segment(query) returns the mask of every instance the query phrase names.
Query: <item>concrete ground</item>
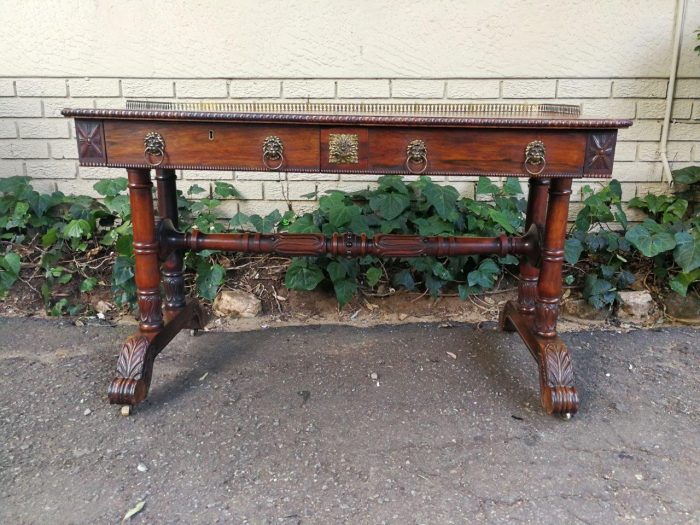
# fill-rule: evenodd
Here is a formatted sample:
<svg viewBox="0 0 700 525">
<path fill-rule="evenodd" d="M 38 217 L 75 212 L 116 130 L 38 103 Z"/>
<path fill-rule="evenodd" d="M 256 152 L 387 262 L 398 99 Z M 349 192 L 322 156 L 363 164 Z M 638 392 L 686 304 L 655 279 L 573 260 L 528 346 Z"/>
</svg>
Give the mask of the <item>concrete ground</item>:
<svg viewBox="0 0 700 525">
<path fill-rule="evenodd" d="M 699 330 L 666 328 L 652 331 L 568 333 L 563 336 L 573 354 L 582 409 L 570 422 L 546 416 L 540 407 L 535 364 L 516 335 L 462 324 L 448 328 L 425 324 L 356 328 L 345 326 L 290 327 L 235 333 L 209 332 L 193 337 L 181 333 L 157 360 L 150 398 L 127 418 L 107 403 L 105 392 L 114 368 L 118 347 L 132 327 L 73 326 L 67 322 L 0 318 L 0 523 L 116 523 L 140 501 L 145 504 L 132 523 L 399 523 L 537 523 L 700 523 Z"/>
</svg>

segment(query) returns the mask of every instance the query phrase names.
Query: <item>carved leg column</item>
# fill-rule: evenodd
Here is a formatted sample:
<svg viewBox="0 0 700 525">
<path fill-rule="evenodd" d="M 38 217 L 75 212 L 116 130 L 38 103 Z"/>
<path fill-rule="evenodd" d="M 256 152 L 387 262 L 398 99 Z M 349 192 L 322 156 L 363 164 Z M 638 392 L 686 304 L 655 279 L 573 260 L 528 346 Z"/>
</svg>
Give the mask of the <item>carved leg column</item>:
<svg viewBox="0 0 700 525">
<path fill-rule="evenodd" d="M 156 235 L 150 169 L 128 169 L 128 183 L 132 215 L 135 263 L 135 277 L 140 320 L 139 333 L 129 337 L 122 348 L 117 365 L 117 376 L 110 385 L 108 392 L 110 403 L 135 404 L 145 398 L 150 384 L 153 362 L 158 351 L 151 344 L 151 340 L 163 329 L 163 320 L 161 311 L 160 278 L 158 255 L 158 246 Z"/>
<path fill-rule="evenodd" d="M 550 187 L 541 267 L 537 289 L 537 297 L 535 307 L 535 331 L 538 341 L 541 394 L 542 402 L 548 413 L 570 415 L 576 412 L 579 404 L 577 395 L 573 382 L 573 368 L 568 350 L 562 341 L 557 337 L 556 328 L 562 285 L 562 272 L 565 237 L 567 226 L 568 210 L 572 181 L 567 178 L 553 179 Z"/>
<path fill-rule="evenodd" d="M 500 322 L 502 330 L 513 331 L 515 327 L 509 317 L 509 313 L 518 311 L 529 325 L 533 326 L 534 322 L 535 304 L 537 296 L 537 287 L 540 270 L 530 258 L 521 255 L 517 305 L 509 301 L 501 314 Z M 529 187 L 525 231 L 528 231 L 534 223 L 541 235 L 544 230 L 547 212 L 548 191 L 551 179 L 531 177 L 529 181 Z"/>
<path fill-rule="evenodd" d="M 164 293 L 164 313 L 166 321 L 169 321 L 182 311 L 186 304 L 183 270 L 184 264 L 182 250 L 174 250 L 167 257 L 161 266 L 162 281 Z M 178 229 L 178 215 L 176 189 L 176 174 L 174 169 L 156 169 L 158 208 L 160 219 L 169 219 L 174 227 Z"/>
</svg>

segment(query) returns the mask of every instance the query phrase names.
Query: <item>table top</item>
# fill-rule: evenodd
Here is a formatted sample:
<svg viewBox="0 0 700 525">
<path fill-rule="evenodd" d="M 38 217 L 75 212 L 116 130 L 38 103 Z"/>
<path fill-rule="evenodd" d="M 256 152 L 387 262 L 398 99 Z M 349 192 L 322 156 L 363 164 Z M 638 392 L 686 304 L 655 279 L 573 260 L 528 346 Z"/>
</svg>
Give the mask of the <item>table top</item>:
<svg viewBox="0 0 700 525">
<path fill-rule="evenodd" d="M 335 103 L 299 102 L 224 102 L 220 101 L 170 102 L 128 100 L 125 108 L 104 109 L 84 108 L 67 108 L 62 111 L 63 116 L 84 118 L 107 119 L 267 122 L 378 125 L 430 126 L 489 127 L 601 128 L 614 129 L 631 126 L 632 121 L 625 119 L 589 119 L 582 116 L 579 106 L 562 104 L 492 103 L 385 103 L 361 102 Z"/>
</svg>

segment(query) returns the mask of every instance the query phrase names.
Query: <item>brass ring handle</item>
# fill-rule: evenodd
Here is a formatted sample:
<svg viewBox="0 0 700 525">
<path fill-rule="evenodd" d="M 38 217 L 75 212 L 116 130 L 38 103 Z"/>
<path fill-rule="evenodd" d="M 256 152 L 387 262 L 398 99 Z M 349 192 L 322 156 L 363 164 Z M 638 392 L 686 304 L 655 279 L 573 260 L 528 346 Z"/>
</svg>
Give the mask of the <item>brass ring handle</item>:
<svg viewBox="0 0 700 525">
<path fill-rule="evenodd" d="M 422 155 L 416 159 L 416 158 L 407 157 L 405 165 L 408 171 L 413 174 L 421 174 L 426 171 L 428 163 L 426 155 Z M 411 163 L 418 163 L 418 162 L 422 163 L 422 168 L 418 170 L 411 169 Z"/>
<path fill-rule="evenodd" d="M 545 155 L 546 151 L 544 143 L 540 140 L 536 140 L 531 142 L 526 146 L 524 167 L 526 172 L 531 175 L 538 175 L 542 173 L 546 166 L 546 160 Z M 539 170 L 532 170 L 530 166 L 539 166 Z"/>
<path fill-rule="evenodd" d="M 153 167 L 161 166 L 165 159 L 165 141 L 160 133 L 153 131 L 146 134 L 144 138 L 144 156 L 146 163 Z M 153 162 L 151 158 L 155 156 L 159 158 L 158 162 Z"/>
<path fill-rule="evenodd" d="M 285 162 L 283 151 L 284 151 L 284 146 L 280 138 L 276 136 L 269 136 L 264 139 L 262 149 L 263 153 L 262 158 L 263 165 L 267 168 L 274 171 L 280 169 Z M 280 161 L 275 165 L 269 165 L 269 160 L 276 161 Z"/>
<path fill-rule="evenodd" d="M 273 156 L 268 153 L 263 153 L 262 161 L 265 167 L 271 170 L 278 170 L 284 163 L 284 157 L 282 152 L 275 156 Z M 273 167 L 268 163 L 268 159 L 275 160 L 279 159 L 279 163 Z"/>
<path fill-rule="evenodd" d="M 424 141 L 417 139 L 412 141 L 411 141 L 407 147 L 406 153 L 407 155 L 405 165 L 408 171 L 413 174 L 421 174 L 425 172 L 428 165 L 427 148 Z M 422 164 L 422 167 L 418 170 L 414 170 L 411 166 L 418 163 Z"/>
<path fill-rule="evenodd" d="M 541 174 L 544 170 L 546 166 L 546 160 L 543 159 L 541 163 L 541 168 L 537 171 L 532 171 L 529 166 L 530 166 L 530 163 L 526 160 L 524 164 L 525 169 L 529 175 L 537 175 Z"/>
</svg>

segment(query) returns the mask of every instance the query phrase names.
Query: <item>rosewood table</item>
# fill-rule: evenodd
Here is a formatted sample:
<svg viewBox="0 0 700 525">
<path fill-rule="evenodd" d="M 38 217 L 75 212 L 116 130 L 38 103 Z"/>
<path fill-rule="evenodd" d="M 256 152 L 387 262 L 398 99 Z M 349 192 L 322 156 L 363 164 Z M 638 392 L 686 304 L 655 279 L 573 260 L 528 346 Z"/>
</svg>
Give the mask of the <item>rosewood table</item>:
<svg viewBox="0 0 700 525">
<path fill-rule="evenodd" d="M 514 254 L 520 257 L 520 279 L 517 301 L 508 302 L 501 314 L 500 327 L 517 331 L 537 363 L 542 404 L 548 413 L 570 417 L 579 407 L 569 351 L 557 335 L 556 327 L 562 283 L 563 252 L 572 179 L 582 177 L 611 177 L 618 128 L 631 126 L 631 120 L 581 119 L 578 106 L 541 104 L 457 104 L 185 103 L 127 101 L 127 109 L 64 109 L 63 116 L 74 117 L 80 165 L 126 168 L 132 213 L 136 284 L 140 316 L 139 331 L 126 340 L 118 357 L 117 375 L 107 390 L 110 402 L 133 406 L 147 397 L 155 358 L 182 328 L 202 329 L 206 319 L 196 300 L 186 302 L 183 277 L 183 254 L 208 249 L 293 256 L 340 256 L 441 257 L 474 254 Z M 258 233 L 210 234 L 182 228 L 178 220 L 176 196 L 176 170 L 203 169 L 378 174 L 529 177 L 529 187 L 525 235 L 488 238 L 376 234 L 373 238 L 342 231 L 327 237 L 322 234 Z M 155 217 L 150 170 L 155 169 L 158 213 Z"/>
</svg>

